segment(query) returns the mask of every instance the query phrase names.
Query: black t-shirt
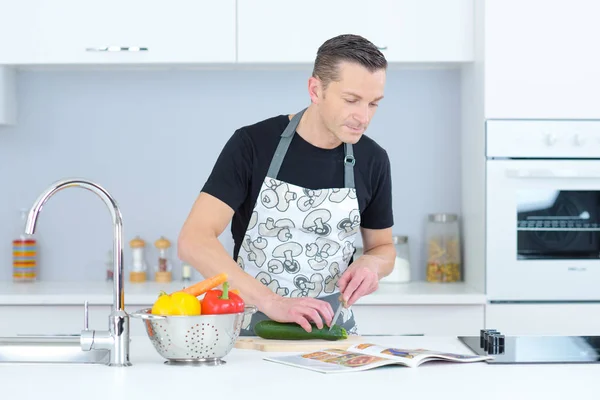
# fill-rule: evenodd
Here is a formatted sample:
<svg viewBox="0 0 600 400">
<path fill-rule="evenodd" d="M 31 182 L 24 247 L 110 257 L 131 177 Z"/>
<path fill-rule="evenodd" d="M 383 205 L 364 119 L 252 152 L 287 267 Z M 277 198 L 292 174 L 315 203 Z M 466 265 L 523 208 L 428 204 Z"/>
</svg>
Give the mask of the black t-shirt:
<svg viewBox="0 0 600 400">
<path fill-rule="evenodd" d="M 266 176 L 281 135 L 289 122 L 288 115 L 279 115 L 239 129 L 233 134 L 224 147 L 202 191 L 216 197 L 228 205 L 235 211 L 231 225 L 231 229 L 235 245 L 233 258 L 236 259 L 263 182 Z M 393 226 L 391 174 L 389 158 L 386 151 L 368 136 L 364 135 L 353 147 L 355 160 L 354 173 L 355 184 L 361 217 L 361 226 L 370 229 L 383 229 Z M 313 146 L 296 133 L 293 138 L 282 164 L 277 179 L 309 189 L 338 188 L 344 187 L 344 144 L 332 149 L 324 149 Z"/>
</svg>

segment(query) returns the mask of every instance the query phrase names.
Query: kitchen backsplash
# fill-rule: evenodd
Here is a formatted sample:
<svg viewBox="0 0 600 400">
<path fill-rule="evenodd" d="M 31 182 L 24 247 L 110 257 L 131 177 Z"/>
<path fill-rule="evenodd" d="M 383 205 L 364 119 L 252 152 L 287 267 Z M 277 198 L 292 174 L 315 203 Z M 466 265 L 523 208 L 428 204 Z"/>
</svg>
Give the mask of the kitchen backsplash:
<svg viewBox="0 0 600 400">
<path fill-rule="evenodd" d="M 309 68 L 290 70 L 21 71 L 18 78 L 19 119 L 15 127 L 0 127 L 0 221 L 0 280 L 11 280 L 11 241 L 19 229 L 19 209 L 27 207 L 53 182 L 63 177 L 83 177 L 103 185 L 117 200 L 123 213 L 126 278 L 131 260 L 129 241 L 137 234 L 147 241 L 146 259 L 150 268 L 156 266 L 158 254 L 152 243 L 162 235 L 172 241 L 171 256 L 175 262 L 174 279 L 180 278 L 180 263 L 176 258 L 176 243 L 178 232 L 225 142 L 238 127 L 275 115 L 295 112 L 308 105 L 307 82 Z M 385 96 L 367 133 L 387 149 L 392 165 L 395 224 L 394 233 L 409 235 L 413 280 L 424 278 L 423 232 L 426 216 L 430 212 L 460 212 L 460 72 L 456 70 L 398 70 L 389 70 Z M 93 193 L 79 189 L 66 189 L 50 199 L 41 212 L 36 233 L 39 244 L 39 279 L 50 281 L 104 280 L 106 255 L 112 244 L 112 226 L 108 209 Z M 228 227 L 220 238 L 230 253 L 233 245 Z"/>
</svg>

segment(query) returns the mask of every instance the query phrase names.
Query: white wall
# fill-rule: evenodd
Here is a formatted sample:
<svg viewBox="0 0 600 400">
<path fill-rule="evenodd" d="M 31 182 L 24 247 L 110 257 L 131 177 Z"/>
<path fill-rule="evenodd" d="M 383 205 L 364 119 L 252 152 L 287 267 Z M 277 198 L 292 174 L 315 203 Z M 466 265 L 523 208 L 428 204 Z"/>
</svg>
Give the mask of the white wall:
<svg viewBox="0 0 600 400">
<path fill-rule="evenodd" d="M 11 280 L 11 240 L 19 228 L 19 209 L 30 205 L 51 182 L 64 177 L 85 177 L 103 185 L 119 202 L 124 218 L 125 260 L 130 263 L 129 240 L 138 234 L 151 243 L 163 234 L 175 244 L 178 232 L 224 143 L 236 128 L 274 115 L 295 112 L 307 105 L 306 83 L 310 69 L 281 71 L 26 71 L 18 74 L 18 125 L 0 128 L 0 280 Z M 460 72 L 456 70 L 389 70 L 385 97 L 367 133 L 386 148 L 391 157 L 394 195 L 395 233 L 410 235 L 413 278 L 423 279 L 423 227 L 428 212 L 460 212 Z M 67 188 L 50 200 L 41 213 L 38 229 L 41 280 L 104 280 L 104 260 L 112 242 L 111 220 L 105 206 L 91 192 Z M 221 237 L 225 247 L 232 249 L 230 234 L 228 230 Z M 149 247 L 146 259 L 153 265 L 156 256 L 155 248 Z M 180 274 L 178 261 L 175 276 Z"/>
</svg>

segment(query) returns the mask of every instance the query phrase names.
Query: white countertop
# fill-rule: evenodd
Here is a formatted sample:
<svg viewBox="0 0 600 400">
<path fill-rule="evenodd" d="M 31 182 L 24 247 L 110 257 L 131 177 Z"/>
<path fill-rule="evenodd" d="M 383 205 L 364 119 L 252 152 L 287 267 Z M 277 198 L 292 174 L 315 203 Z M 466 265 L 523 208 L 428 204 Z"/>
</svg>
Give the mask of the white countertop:
<svg viewBox="0 0 600 400">
<path fill-rule="evenodd" d="M 147 337 L 133 337 L 131 344 L 132 367 L 120 368 L 101 365 L 15 364 L 0 363 L 0 388 L 1 398 L 39 399 L 41 394 L 45 400 L 60 399 L 211 399 L 218 400 L 241 399 L 245 400 L 348 399 L 388 398 L 449 400 L 482 399 L 488 400 L 528 399 L 597 399 L 600 391 L 600 364 L 493 365 L 480 362 L 471 364 L 439 363 L 424 364 L 418 368 L 386 367 L 360 372 L 325 374 L 265 361 L 264 356 L 278 354 L 235 349 L 225 358 L 226 364 L 219 366 L 167 366 L 155 351 Z M 470 353 L 468 349 L 454 337 L 372 337 L 370 341 L 378 344 L 409 348 L 425 348 L 442 351 Z"/>
<path fill-rule="evenodd" d="M 16 283 L 4 281 L 0 283 L 0 305 L 82 305 L 86 299 L 90 304 L 105 305 L 112 304 L 112 294 L 113 286 L 112 282 L 48 282 Z M 486 295 L 476 291 L 463 283 L 442 283 L 412 282 L 403 284 L 382 283 L 376 292 L 359 300 L 357 305 L 458 304 L 486 304 Z M 130 283 L 126 281 L 125 286 L 125 305 L 152 305 L 161 290 L 172 292 L 180 289 L 186 285 L 179 281 L 164 284 L 152 282 L 138 283 Z"/>
</svg>

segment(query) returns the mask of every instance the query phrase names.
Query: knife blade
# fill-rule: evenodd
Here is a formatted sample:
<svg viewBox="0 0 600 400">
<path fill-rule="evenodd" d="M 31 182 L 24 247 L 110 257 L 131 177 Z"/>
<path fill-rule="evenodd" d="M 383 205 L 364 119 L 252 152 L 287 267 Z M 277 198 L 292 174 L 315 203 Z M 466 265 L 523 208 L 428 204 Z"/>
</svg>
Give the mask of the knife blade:
<svg viewBox="0 0 600 400">
<path fill-rule="evenodd" d="M 330 332 L 331 330 L 335 324 L 335 323 L 339 317 L 343 308 L 344 308 L 344 301 L 342 295 L 340 295 L 339 299 L 340 303 L 337 309 L 331 322 L 329 329 Z"/>
<path fill-rule="evenodd" d="M 330 332 L 331 330 L 335 324 L 335 323 L 339 317 L 343 308 L 343 303 L 342 305 L 341 301 L 337 309 L 331 322 L 329 329 Z"/>
</svg>

